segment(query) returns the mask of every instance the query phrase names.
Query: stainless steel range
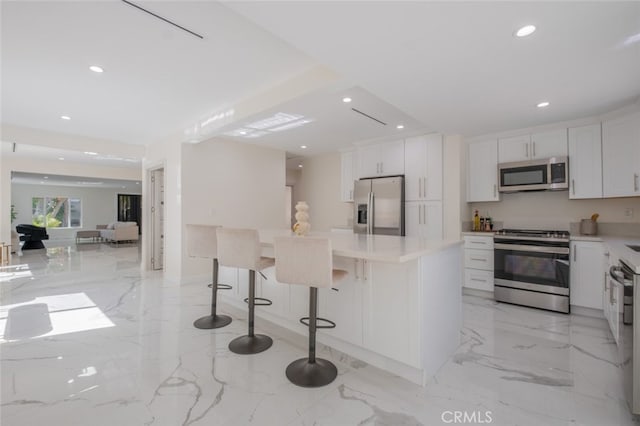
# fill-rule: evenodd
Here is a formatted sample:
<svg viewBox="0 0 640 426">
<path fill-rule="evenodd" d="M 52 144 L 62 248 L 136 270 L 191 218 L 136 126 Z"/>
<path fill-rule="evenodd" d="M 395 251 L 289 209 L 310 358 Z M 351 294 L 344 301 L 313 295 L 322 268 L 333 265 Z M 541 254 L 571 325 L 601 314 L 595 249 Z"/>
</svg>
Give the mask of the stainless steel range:
<svg viewBox="0 0 640 426">
<path fill-rule="evenodd" d="M 497 301 L 533 307 L 566 313 L 570 311 L 569 295 L 570 261 L 570 250 L 569 235 L 568 231 L 546 230 L 523 230 L 505 229 L 496 232 L 494 236 L 494 294 Z"/>
</svg>

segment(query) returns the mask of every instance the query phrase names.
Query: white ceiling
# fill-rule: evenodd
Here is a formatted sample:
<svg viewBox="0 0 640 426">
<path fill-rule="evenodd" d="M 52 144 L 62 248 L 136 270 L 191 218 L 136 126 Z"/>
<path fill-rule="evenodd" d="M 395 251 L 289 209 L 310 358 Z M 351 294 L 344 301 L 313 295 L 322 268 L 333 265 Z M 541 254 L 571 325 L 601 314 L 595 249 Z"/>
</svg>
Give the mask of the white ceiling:
<svg viewBox="0 0 640 426">
<path fill-rule="evenodd" d="M 311 124 L 250 141 L 293 151 L 297 156 L 332 150 L 356 140 L 398 136 L 420 129 L 470 136 L 566 120 L 601 113 L 635 101 L 640 93 L 640 2 L 235 2 L 227 3 L 166 1 L 137 3 L 204 36 L 203 41 L 121 2 L 2 2 L 2 123 L 146 145 L 170 134 L 180 133 L 198 121 L 286 81 L 319 64 L 331 68 L 342 77 L 341 84 L 315 91 L 231 124 L 227 130 L 281 111 L 315 118 Z M 358 92 L 357 102 L 388 117 L 389 122 L 402 121 L 409 123 L 402 133 L 390 126 L 378 126 L 351 113 L 339 100 L 347 86 Z M 517 39 L 511 35 L 520 25 L 534 23 L 539 29 L 529 38 Z M 92 63 L 105 67 L 105 73 L 98 75 L 87 70 Z M 547 109 L 538 109 L 534 106 L 544 99 L 552 103 Z M 69 122 L 58 119 L 63 113 L 72 117 Z M 303 144 L 310 147 L 305 153 L 296 148 Z"/>
</svg>

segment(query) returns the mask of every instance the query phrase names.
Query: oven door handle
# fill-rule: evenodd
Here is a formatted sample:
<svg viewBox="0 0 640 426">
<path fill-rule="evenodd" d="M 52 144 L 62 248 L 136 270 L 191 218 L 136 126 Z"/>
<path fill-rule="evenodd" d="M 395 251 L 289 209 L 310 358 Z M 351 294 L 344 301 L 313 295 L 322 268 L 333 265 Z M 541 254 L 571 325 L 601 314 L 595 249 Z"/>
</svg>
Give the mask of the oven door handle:
<svg viewBox="0 0 640 426">
<path fill-rule="evenodd" d="M 624 274 L 621 267 L 615 265 L 610 267 L 609 272 L 610 277 L 615 281 L 622 285 L 625 285 L 625 281 Z"/>
<path fill-rule="evenodd" d="M 499 244 L 494 244 L 494 248 L 497 249 L 511 250 L 529 252 L 545 253 L 556 254 L 566 254 L 568 255 L 570 251 L 569 248 L 563 247 L 549 247 L 528 245 L 510 244 L 501 244 L 497 243 Z"/>
</svg>

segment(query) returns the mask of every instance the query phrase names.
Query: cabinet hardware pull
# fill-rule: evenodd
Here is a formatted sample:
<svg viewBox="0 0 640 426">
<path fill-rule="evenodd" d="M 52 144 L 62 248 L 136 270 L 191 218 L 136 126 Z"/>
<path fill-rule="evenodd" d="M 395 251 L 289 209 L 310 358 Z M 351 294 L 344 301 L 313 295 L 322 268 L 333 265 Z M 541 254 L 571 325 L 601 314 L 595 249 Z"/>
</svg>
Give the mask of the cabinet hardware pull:
<svg viewBox="0 0 640 426">
<path fill-rule="evenodd" d="M 427 197 L 427 179 L 428 178 L 424 177 L 423 188 L 423 195 L 426 200 Z"/>
<path fill-rule="evenodd" d="M 422 180 L 423 179 L 419 178 L 419 197 L 422 197 Z"/>
<path fill-rule="evenodd" d="M 418 219 L 419 221 L 419 225 L 422 224 L 422 213 L 423 205 L 419 205 L 419 215 Z"/>
<path fill-rule="evenodd" d="M 494 197 L 497 197 L 497 186 L 495 183 L 493 186 Z"/>
<path fill-rule="evenodd" d="M 576 262 L 577 260 L 577 249 L 575 244 L 574 246 L 573 261 Z"/>
<path fill-rule="evenodd" d="M 536 150 L 535 146 L 536 148 L 535 142 L 532 142 L 532 157 L 535 157 L 536 155 Z"/>
<path fill-rule="evenodd" d="M 573 178 L 571 181 L 572 190 L 572 194 L 575 195 L 575 181 Z"/>
<path fill-rule="evenodd" d="M 525 157 L 528 158 L 529 156 L 529 145 L 527 144 L 525 144 Z"/>
<path fill-rule="evenodd" d="M 471 257 L 470 259 L 476 261 L 480 261 L 487 262 L 487 259 L 479 258 L 475 258 Z"/>
<path fill-rule="evenodd" d="M 487 282 L 486 281 L 485 279 L 471 278 L 471 281 L 483 282 Z"/>
<path fill-rule="evenodd" d="M 360 260 L 356 259 L 354 261 L 354 269 L 355 277 L 358 281 L 360 278 L 358 274 L 358 271 L 359 261 Z"/>
<path fill-rule="evenodd" d="M 426 225 L 427 225 L 426 220 L 426 205 L 423 205 L 423 224 Z"/>
<path fill-rule="evenodd" d="M 636 172 L 634 175 L 634 191 L 638 192 L 638 176 L 639 176 Z"/>
<path fill-rule="evenodd" d="M 369 280 L 368 279 L 366 271 L 366 267 L 367 261 L 365 260 L 363 260 L 363 276 L 365 281 Z"/>
<path fill-rule="evenodd" d="M 483 241 L 469 241 L 473 244 L 480 244 L 484 245 L 487 243 Z"/>
</svg>

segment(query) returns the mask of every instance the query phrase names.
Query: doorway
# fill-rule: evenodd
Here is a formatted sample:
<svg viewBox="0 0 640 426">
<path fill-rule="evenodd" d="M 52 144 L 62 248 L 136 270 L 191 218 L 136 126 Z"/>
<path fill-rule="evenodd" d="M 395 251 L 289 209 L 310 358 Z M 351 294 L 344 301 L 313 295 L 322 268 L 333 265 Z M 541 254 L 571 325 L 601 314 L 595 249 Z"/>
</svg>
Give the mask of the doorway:
<svg viewBox="0 0 640 426">
<path fill-rule="evenodd" d="M 141 220 L 142 216 L 141 205 L 141 195 L 137 194 L 118 194 L 117 210 L 118 222 L 135 222 L 138 226 L 139 232 L 141 232 Z"/>
<path fill-rule="evenodd" d="M 151 253 L 150 264 L 152 270 L 159 270 L 163 269 L 164 263 L 164 218 L 165 214 L 164 209 L 164 168 L 150 170 L 149 183 L 150 181 L 150 205 Z"/>
</svg>

